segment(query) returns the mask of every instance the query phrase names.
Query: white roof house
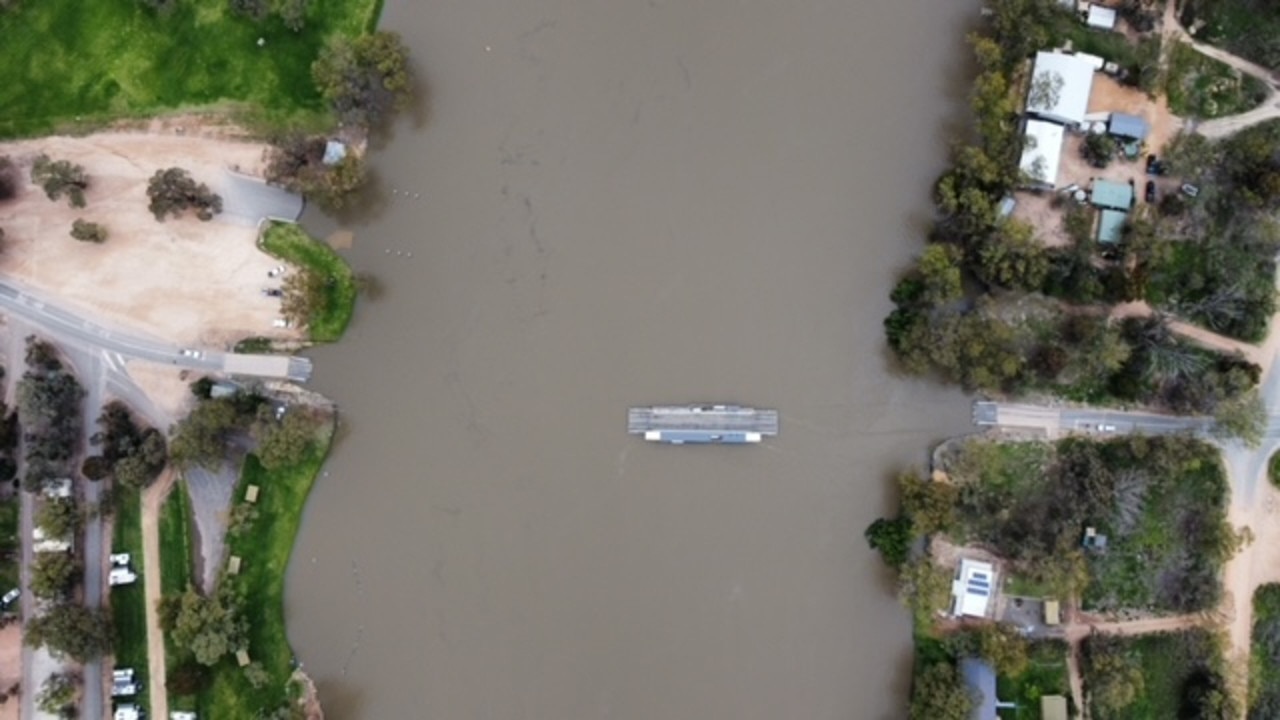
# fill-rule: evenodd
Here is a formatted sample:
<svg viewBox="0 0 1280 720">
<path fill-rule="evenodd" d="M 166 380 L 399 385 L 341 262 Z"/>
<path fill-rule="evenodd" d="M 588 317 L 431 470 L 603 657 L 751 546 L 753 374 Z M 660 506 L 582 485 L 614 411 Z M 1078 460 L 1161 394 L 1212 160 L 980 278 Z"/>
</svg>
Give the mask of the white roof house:
<svg viewBox="0 0 1280 720">
<path fill-rule="evenodd" d="M 1110 30 L 1114 29 L 1117 19 L 1117 12 L 1115 9 L 1094 4 L 1090 4 L 1086 22 L 1089 27 Z"/>
<path fill-rule="evenodd" d="M 991 598 L 995 587 L 995 568 L 989 563 L 975 561 L 962 558 L 956 578 L 952 585 L 952 616 L 986 617 Z"/>
<path fill-rule="evenodd" d="M 1059 168 L 1064 137 L 1064 127 L 1059 124 L 1030 118 L 1026 123 L 1024 147 L 1019 166 L 1030 184 L 1051 188 L 1055 187 Z"/>
<path fill-rule="evenodd" d="M 1076 56 L 1053 52 L 1038 52 L 1034 61 L 1032 80 L 1026 108 L 1028 113 L 1042 119 L 1074 126 L 1084 121 L 1092 86 L 1094 70 L 1091 63 Z"/>
<path fill-rule="evenodd" d="M 44 496 L 48 498 L 67 498 L 71 497 L 72 491 L 72 482 L 70 478 L 62 478 L 51 480 L 46 482 L 43 489 Z"/>
</svg>

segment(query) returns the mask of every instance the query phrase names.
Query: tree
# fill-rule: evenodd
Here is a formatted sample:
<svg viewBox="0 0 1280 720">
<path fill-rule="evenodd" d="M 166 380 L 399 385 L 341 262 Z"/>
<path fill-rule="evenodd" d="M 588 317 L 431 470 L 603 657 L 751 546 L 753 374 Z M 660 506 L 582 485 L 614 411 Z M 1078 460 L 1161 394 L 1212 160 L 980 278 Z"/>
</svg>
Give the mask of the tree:
<svg viewBox="0 0 1280 720">
<path fill-rule="evenodd" d="M 140 490 L 148 486 L 158 474 L 158 470 L 150 466 L 141 456 L 132 455 L 119 461 L 115 466 L 113 476 L 119 486 L 134 490 Z"/>
<path fill-rule="evenodd" d="M 283 296 L 281 300 L 281 315 L 293 325 L 301 327 L 308 324 L 311 317 L 324 311 L 329 302 L 328 285 L 329 281 L 321 274 L 308 268 L 300 268 L 286 277 L 282 287 Z"/>
<path fill-rule="evenodd" d="M 18 172 L 16 166 L 8 156 L 0 156 L 0 201 L 8 200 L 14 198 L 17 194 L 20 188 Z"/>
<path fill-rule="evenodd" d="M 37 708 L 44 713 L 64 718 L 71 718 L 76 717 L 75 702 L 79 678 L 70 673 L 55 673 L 46 678 L 36 699 Z"/>
<path fill-rule="evenodd" d="M 249 18 L 255 21 L 260 21 L 265 19 L 270 10 L 270 6 L 268 0 L 229 0 L 230 9 L 235 13 Z"/>
<path fill-rule="evenodd" d="M 347 203 L 364 185 L 367 179 L 366 170 L 362 156 L 354 153 L 349 153 L 335 164 L 323 167 L 322 171 L 305 174 L 300 179 L 300 190 L 310 199 L 315 201 L 328 210 L 337 210 L 343 208 Z"/>
<path fill-rule="evenodd" d="M 81 219 L 76 219 L 73 224 L 70 234 L 73 239 L 100 244 L 105 242 L 108 235 L 105 226 L 98 223 L 89 222 Z"/>
<path fill-rule="evenodd" d="M 1104 717 L 1123 717 L 1123 711 L 1134 701 L 1144 688 L 1144 678 L 1140 666 L 1127 654 L 1120 639 L 1103 636 L 1095 636 L 1085 645 L 1089 668 L 1086 674 L 1086 686 L 1089 700 Z"/>
<path fill-rule="evenodd" d="M 111 474 L 111 465 L 104 457 L 97 455 L 85 457 L 80 470 L 83 476 L 92 481 L 102 480 Z"/>
<path fill-rule="evenodd" d="M 910 720 L 967 720 L 973 709 L 974 702 L 967 689 L 956 667 L 946 662 L 939 662 L 927 666 L 914 677 L 909 715 Z"/>
<path fill-rule="evenodd" d="M 1081 145 L 1082 156 L 1095 167 L 1104 168 L 1109 164 L 1116 152 L 1116 141 L 1110 136 L 1103 133 L 1089 133 Z"/>
<path fill-rule="evenodd" d="M 977 629 L 978 654 L 995 668 L 998 674 L 1005 676 L 1017 676 L 1026 670 L 1029 660 L 1029 649 L 1027 640 L 1012 626 L 1005 624 L 984 624 Z"/>
<path fill-rule="evenodd" d="M 963 296 L 960 267 L 961 253 L 957 246 L 942 244 L 931 244 L 925 248 L 917 263 L 917 267 L 924 284 L 922 301 L 933 306 L 948 304 Z"/>
<path fill-rule="evenodd" d="M 66 194 L 72 207 L 80 208 L 85 206 L 84 192 L 89 186 L 88 177 L 83 167 L 64 160 L 52 161 L 46 154 L 41 154 L 34 161 L 31 172 L 31 181 L 42 187 L 50 200 L 56 201 Z"/>
<path fill-rule="evenodd" d="M 924 479 L 917 472 L 904 472 L 899 477 L 899 483 L 902 495 L 902 507 L 904 515 L 910 519 L 915 535 L 927 535 L 947 531 L 955 522 L 956 488 L 951 483 Z"/>
<path fill-rule="evenodd" d="M 390 111 L 402 108 L 411 96 L 411 79 L 408 66 L 408 50 L 396 32 L 380 31 L 352 39 L 344 35 L 336 36 L 322 51 L 312 67 L 313 78 L 320 92 L 331 104 L 334 110 L 344 121 L 366 127 L 379 124 Z"/>
<path fill-rule="evenodd" d="M 81 662 L 100 656 L 110 648 L 111 629 L 105 608 L 89 609 L 77 604 L 57 604 L 41 615 L 27 621 L 24 630 L 24 642 L 33 647 L 46 647 L 54 656 L 65 656 Z"/>
<path fill-rule="evenodd" d="M 177 6 L 179 0 L 139 0 L 143 5 L 162 14 L 166 14 L 171 11 Z"/>
<path fill-rule="evenodd" d="M 997 231 L 980 245 L 978 253 L 979 259 L 976 270 L 985 283 L 1010 289 L 1028 292 L 1038 290 L 1043 286 L 1049 270 L 1049 257 L 1044 245 L 1035 239 L 1033 227 L 1027 223 L 1011 219 L 1003 222 Z"/>
<path fill-rule="evenodd" d="M 242 426 L 242 420 L 234 402 L 229 398 L 218 398 L 199 403 L 188 416 L 178 423 L 169 448 L 171 459 L 181 467 L 201 466 L 213 468 L 225 460 L 228 440 L 231 433 Z"/>
<path fill-rule="evenodd" d="M 951 582 L 951 574 L 935 565 L 929 557 L 921 555 L 910 559 L 901 567 L 898 580 L 898 596 L 900 601 L 912 611 L 913 623 L 917 632 L 925 632 L 929 628 L 936 613 L 944 609 L 946 605 Z"/>
<path fill-rule="evenodd" d="M 270 674 L 263 666 L 260 662 L 254 661 L 245 666 L 243 670 L 246 679 L 253 688 L 261 688 L 270 682 L 271 678 Z"/>
<path fill-rule="evenodd" d="M 51 600 L 63 597 L 70 591 L 80 573 L 80 568 L 71 554 L 62 552 L 37 553 L 31 567 L 30 588 L 33 594 L 42 599 Z"/>
<path fill-rule="evenodd" d="M 190 390 L 195 397 L 202 400 L 211 398 L 214 380 L 207 376 L 203 376 L 190 384 Z"/>
<path fill-rule="evenodd" d="M 893 568 L 898 568 L 908 559 L 913 538 L 910 518 L 901 515 L 895 518 L 877 518 L 864 532 L 864 536 L 872 550 L 879 550 L 885 562 Z"/>
<path fill-rule="evenodd" d="M 1255 448 L 1259 446 L 1265 433 L 1267 422 L 1267 411 L 1259 393 L 1255 388 L 1219 403 L 1214 413 L 1212 432 L 1218 438 L 1236 438 L 1250 447 Z"/>
<path fill-rule="evenodd" d="M 268 469 L 277 469 L 297 464 L 303 460 L 316 441 L 316 434 L 322 418 L 307 408 L 299 406 L 288 411 L 280 420 L 276 420 L 270 408 L 265 406 L 259 410 L 258 418 L 250 430 L 258 445 L 256 453 L 263 466 Z"/>
<path fill-rule="evenodd" d="M 308 4 L 308 0 L 276 0 L 276 11 L 287 28 L 295 32 L 299 32 L 304 28 Z"/>
<path fill-rule="evenodd" d="M 229 584 L 223 582 L 212 596 L 205 597 L 189 586 L 183 594 L 163 597 L 159 608 L 162 627 L 168 632 L 176 645 L 191 652 L 197 662 L 210 667 L 227 655 L 244 646 L 248 629 Z"/>
<path fill-rule="evenodd" d="M 70 497 L 57 497 L 46 500 L 36 514 L 36 522 L 45 532 L 48 536 L 58 538 L 66 537 L 78 531 L 81 527 L 82 517 L 80 510 L 75 500 Z"/>
<path fill-rule="evenodd" d="M 147 194 L 150 200 L 149 209 L 158 221 L 163 221 L 167 215 L 179 216 L 189 208 L 195 208 L 197 217 L 203 221 L 211 220 L 214 215 L 222 211 L 222 198 L 213 192 L 203 183 L 196 183 L 185 169 L 171 167 L 157 171 L 148 182 Z"/>
</svg>

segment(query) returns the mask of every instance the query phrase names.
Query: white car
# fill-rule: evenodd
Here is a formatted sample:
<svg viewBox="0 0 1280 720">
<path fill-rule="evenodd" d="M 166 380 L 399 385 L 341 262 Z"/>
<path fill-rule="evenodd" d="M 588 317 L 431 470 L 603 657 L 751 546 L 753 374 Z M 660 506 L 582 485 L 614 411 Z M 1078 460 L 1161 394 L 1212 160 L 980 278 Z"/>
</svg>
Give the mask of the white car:
<svg viewBox="0 0 1280 720">
<path fill-rule="evenodd" d="M 181 349 L 180 354 L 185 357 L 196 359 L 203 357 L 203 353 L 201 351 L 193 349 Z"/>
<path fill-rule="evenodd" d="M 114 567 L 128 567 L 131 558 L 129 553 L 114 553 L 109 556 L 110 562 Z"/>
<path fill-rule="evenodd" d="M 112 674 L 113 680 L 130 680 L 134 677 L 134 672 L 133 668 L 120 668 L 113 670 Z"/>
<path fill-rule="evenodd" d="M 1107 424 L 1099 425 L 1099 430 L 1103 432 L 1115 432 L 1117 429 L 1115 425 Z"/>
<path fill-rule="evenodd" d="M 278 318 L 273 321 L 273 327 L 278 328 L 288 328 L 292 326 L 289 320 L 282 318 Z"/>
<path fill-rule="evenodd" d="M 20 591 L 18 588 L 14 588 L 4 594 L 0 599 L 0 606 L 7 606 L 17 600 L 20 595 Z"/>
<path fill-rule="evenodd" d="M 111 569 L 108 576 L 108 582 L 109 586 L 127 585 L 136 581 L 138 576 L 129 569 L 117 567 Z"/>
</svg>

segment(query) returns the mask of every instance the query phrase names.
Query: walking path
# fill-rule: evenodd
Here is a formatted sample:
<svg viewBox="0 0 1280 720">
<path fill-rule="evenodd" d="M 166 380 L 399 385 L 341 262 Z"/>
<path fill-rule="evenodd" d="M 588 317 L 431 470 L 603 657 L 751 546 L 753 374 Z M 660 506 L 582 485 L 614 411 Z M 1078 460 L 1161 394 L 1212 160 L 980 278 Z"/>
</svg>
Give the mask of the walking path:
<svg viewBox="0 0 1280 720">
<path fill-rule="evenodd" d="M 148 654 L 148 687 L 152 717 L 169 718 L 166 689 L 166 663 L 165 646 L 158 615 L 157 603 L 161 596 L 161 564 L 159 530 L 160 510 L 168 494 L 173 487 L 175 472 L 170 468 L 142 494 L 141 528 L 143 548 L 144 584 Z"/>
<path fill-rule="evenodd" d="M 1163 17 L 1163 28 L 1165 52 L 1163 60 L 1167 61 L 1168 53 L 1174 42 L 1184 42 L 1202 54 L 1226 64 L 1231 67 L 1261 80 L 1266 84 L 1267 96 L 1259 107 L 1243 113 L 1191 124 L 1194 131 L 1210 139 L 1222 138 L 1249 127 L 1271 119 L 1280 118 L 1280 104 L 1277 100 L 1276 81 L 1271 70 L 1216 47 L 1196 41 L 1181 25 L 1178 19 L 1175 0 L 1168 0 Z"/>
</svg>

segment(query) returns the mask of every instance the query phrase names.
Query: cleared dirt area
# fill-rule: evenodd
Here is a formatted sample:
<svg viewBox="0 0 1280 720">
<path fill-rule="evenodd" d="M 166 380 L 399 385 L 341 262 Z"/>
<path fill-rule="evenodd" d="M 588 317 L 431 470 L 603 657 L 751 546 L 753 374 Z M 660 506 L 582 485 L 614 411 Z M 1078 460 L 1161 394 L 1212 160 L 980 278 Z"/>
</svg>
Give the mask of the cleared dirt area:
<svg viewBox="0 0 1280 720">
<path fill-rule="evenodd" d="M 132 360 L 126 364 L 127 374 L 142 389 L 158 410 L 174 418 L 184 417 L 195 404 L 195 399 L 190 390 L 190 383 L 200 376 L 188 371 L 157 363 L 138 360 Z"/>
<path fill-rule="evenodd" d="M 1172 137 L 1184 127 L 1184 121 L 1170 112 L 1166 98 L 1162 93 L 1156 101 L 1139 89 L 1122 84 L 1113 78 L 1102 73 L 1095 73 L 1087 109 L 1087 113 L 1120 112 L 1144 118 L 1150 127 L 1150 133 L 1146 141 L 1147 151 L 1158 153 Z"/>
<path fill-rule="evenodd" d="M 191 216 L 157 222 L 147 209 L 146 184 L 156 170 L 174 166 L 186 168 L 196 180 L 216 187 L 230 168 L 251 174 L 260 173 L 265 149 L 263 144 L 170 131 L 106 132 L 84 137 L 54 137 L 0 144 L 0 155 L 8 155 L 18 166 L 24 183 L 17 197 L 0 205 L 0 225 L 5 233 L 0 272 L 110 323 L 180 342 L 216 347 L 248 335 L 290 338 L 294 332 L 273 328 L 272 321 L 279 316 L 279 299 L 264 296 L 263 288 L 280 286 L 266 272 L 279 263 L 256 248 L 256 229 L 221 221 L 202 222 Z M 90 180 L 85 209 L 72 209 L 66 199 L 49 201 L 41 189 L 29 183 L 30 166 L 39 153 L 83 165 Z M 110 236 L 104 245 L 74 241 L 68 234 L 76 218 L 105 224 Z"/>
<path fill-rule="evenodd" d="M 21 680 L 21 653 L 22 643 L 20 627 L 16 624 L 11 624 L 0 630 L 0 692 L 6 692 Z M 19 713 L 20 702 L 18 697 L 14 696 L 7 699 L 0 707 L 0 720 L 17 720 Z"/>
</svg>

